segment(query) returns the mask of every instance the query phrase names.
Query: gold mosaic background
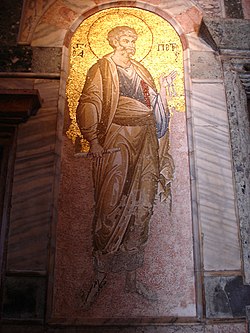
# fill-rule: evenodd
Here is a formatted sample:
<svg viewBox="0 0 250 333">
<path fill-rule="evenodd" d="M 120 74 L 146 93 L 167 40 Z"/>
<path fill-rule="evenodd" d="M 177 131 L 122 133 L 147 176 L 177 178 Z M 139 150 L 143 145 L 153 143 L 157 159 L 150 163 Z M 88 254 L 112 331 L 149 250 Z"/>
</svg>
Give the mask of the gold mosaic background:
<svg viewBox="0 0 250 333">
<path fill-rule="evenodd" d="M 67 132 L 67 136 L 74 142 L 80 134 L 75 118 L 76 109 L 88 69 L 101 57 L 113 51 L 107 40 L 107 35 L 110 30 L 116 26 L 126 25 L 134 28 L 138 34 L 138 38 L 136 42 L 136 49 L 135 60 L 139 61 L 149 70 L 155 81 L 158 90 L 159 88 L 159 78 L 163 73 L 168 74 L 174 70 L 178 73 L 174 82 L 175 96 L 167 96 L 169 109 L 184 112 L 185 110 L 184 83 L 183 74 L 183 55 L 182 46 L 178 35 L 171 25 L 161 17 L 148 11 L 132 8 L 119 8 L 106 9 L 93 15 L 85 20 L 79 27 L 72 38 L 70 48 L 70 70 L 66 88 L 66 92 L 71 120 L 70 126 Z M 82 151 L 88 151 L 88 143 L 82 140 Z"/>
</svg>

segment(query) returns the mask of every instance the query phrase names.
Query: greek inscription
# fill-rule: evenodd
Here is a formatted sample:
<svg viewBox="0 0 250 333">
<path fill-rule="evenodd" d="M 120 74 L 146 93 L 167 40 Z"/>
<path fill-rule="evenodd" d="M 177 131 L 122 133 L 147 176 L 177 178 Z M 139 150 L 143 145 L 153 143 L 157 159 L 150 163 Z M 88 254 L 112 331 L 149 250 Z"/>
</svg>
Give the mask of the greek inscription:
<svg viewBox="0 0 250 333">
<path fill-rule="evenodd" d="M 174 52 L 175 56 L 175 58 L 176 62 L 180 53 L 178 45 L 175 43 L 171 43 L 171 42 L 169 43 L 164 43 L 158 44 L 158 46 L 157 51 L 172 52 Z"/>
<path fill-rule="evenodd" d="M 83 44 L 77 43 L 73 48 L 73 54 L 72 52 L 73 57 L 82 57 L 83 59 L 84 55 L 84 52 L 85 44 Z"/>
<path fill-rule="evenodd" d="M 158 44 L 158 51 L 164 51 L 165 49 L 165 44 Z"/>
<path fill-rule="evenodd" d="M 161 43 L 163 44 L 158 44 L 158 49 L 156 50 L 161 51 L 170 51 L 174 52 L 178 49 L 178 45 L 175 43 Z"/>
</svg>

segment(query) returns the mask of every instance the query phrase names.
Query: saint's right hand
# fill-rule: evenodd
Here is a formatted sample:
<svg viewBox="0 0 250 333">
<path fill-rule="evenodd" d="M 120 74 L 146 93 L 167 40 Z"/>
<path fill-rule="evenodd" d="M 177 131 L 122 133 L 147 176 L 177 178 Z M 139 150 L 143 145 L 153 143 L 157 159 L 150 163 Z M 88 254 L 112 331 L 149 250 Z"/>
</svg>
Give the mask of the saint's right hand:
<svg viewBox="0 0 250 333">
<path fill-rule="evenodd" d="M 89 153 L 91 156 L 99 158 L 102 157 L 103 153 L 104 153 L 104 149 L 99 143 L 97 139 L 94 139 L 94 140 L 90 142 L 90 148 Z"/>
</svg>

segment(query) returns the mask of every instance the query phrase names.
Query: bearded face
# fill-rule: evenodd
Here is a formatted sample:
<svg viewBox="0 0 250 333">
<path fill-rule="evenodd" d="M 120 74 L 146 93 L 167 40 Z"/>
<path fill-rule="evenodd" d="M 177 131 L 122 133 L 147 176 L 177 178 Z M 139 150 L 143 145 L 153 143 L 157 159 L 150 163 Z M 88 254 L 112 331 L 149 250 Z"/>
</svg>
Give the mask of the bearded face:
<svg viewBox="0 0 250 333">
<path fill-rule="evenodd" d="M 117 41 L 116 39 L 115 47 L 116 45 L 116 50 L 123 53 L 124 54 L 128 55 L 130 57 L 134 55 L 136 50 L 135 44 L 136 38 L 132 36 L 122 35 Z"/>
</svg>

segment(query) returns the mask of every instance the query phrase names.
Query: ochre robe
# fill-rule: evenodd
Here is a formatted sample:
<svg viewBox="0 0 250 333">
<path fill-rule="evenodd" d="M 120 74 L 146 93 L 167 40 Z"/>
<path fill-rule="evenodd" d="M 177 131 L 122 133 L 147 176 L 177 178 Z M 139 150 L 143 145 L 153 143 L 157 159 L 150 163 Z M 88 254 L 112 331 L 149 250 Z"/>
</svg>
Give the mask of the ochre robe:
<svg viewBox="0 0 250 333">
<path fill-rule="evenodd" d="M 149 222 L 153 212 L 153 206 L 160 177 L 159 149 L 154 116 L 151 108 L 136 99 L 120 96 L 119 89 L 119 79 L 116 65 L 112 60 L 110 54 L 99 61 L 89 70 L 77 110 L 77 119 L 83 137 L 89 141 L 97 138 L 105 150 L 112 148 L 120 148 L 117 152 L 106 154 L 96 160 L 93 167 L 93 177 L 95 189 L 95 212 L 93 224 L 93 234 L 94 256 L 97 270 L 105 272 L 123 270 L 135 270 L 143 264 L 143 250 L 148 237 Z M 133 67 L 141 79 L 156 93 L 156 89 L 152 78 L 148 71 L 139 63 L 132 61 Z"/>
</svg>

